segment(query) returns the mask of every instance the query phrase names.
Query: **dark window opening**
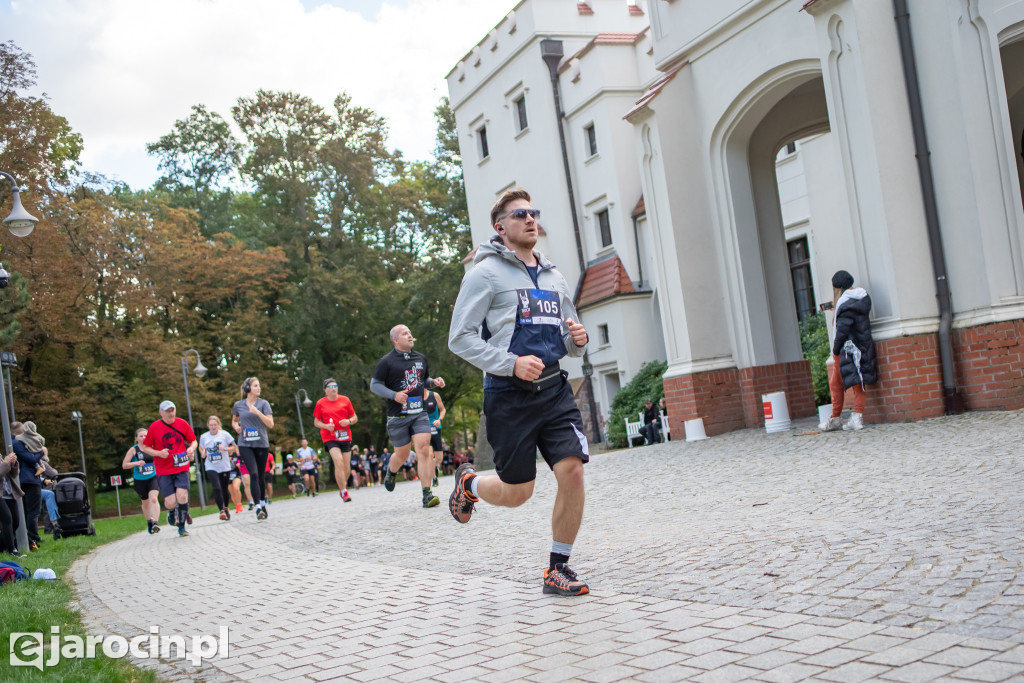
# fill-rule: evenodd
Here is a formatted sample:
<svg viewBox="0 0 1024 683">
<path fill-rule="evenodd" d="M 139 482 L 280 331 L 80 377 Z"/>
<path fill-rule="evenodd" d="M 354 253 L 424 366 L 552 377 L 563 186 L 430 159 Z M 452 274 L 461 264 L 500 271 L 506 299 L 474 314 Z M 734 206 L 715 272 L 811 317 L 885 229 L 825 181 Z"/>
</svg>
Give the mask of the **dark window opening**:
<svg viewBox="0 0 1024 683">
<path fill-rule="evenodd" d="M 596 134 L 594 125 L 590 124 L 584 129 L 586 137 L 588 151 L 590 156 L 596 155 L 598 150 L 597 149 Z"/>
<path fill-rule="evenodd" d="M 803 237 L 789 242 L 787 244 L 791 274 L 798 320 L 802 322 L 807 317 L 816 313 L 807 237 Z"/>
<path fill-rule="evenodd" d="M 607 210 L 604 210 L 597 213 L 597 217 L 599 226 L 602 247 L 606 247 L 612 245 L 612 240 L 609 215 Z"/>
<path fill-rule="evenodd" d="M 525 96 L 523 96 L 514 101 L 514 103 L 516 108 L 517 126 L 520 132 L 527 128 L 528 124 L 525 100 Z"/>
<path fill-rule="evenodd" d="M 479 151 L 482 160 L 489 156 L 489 150 L 486 126 L 478 128 L 477 132 L 479 143 Z"/>
</svg>

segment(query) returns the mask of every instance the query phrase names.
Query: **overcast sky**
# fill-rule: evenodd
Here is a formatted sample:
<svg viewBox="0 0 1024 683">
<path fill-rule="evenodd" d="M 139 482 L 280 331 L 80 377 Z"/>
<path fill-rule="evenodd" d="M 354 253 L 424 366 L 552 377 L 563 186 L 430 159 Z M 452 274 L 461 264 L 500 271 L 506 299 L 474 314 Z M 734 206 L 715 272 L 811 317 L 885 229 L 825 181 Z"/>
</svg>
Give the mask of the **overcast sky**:
<svg viewBox="0 0 1024 683">
<path fill-rule="evenodd" d="M 435 140 L 433 109 L 447 92 L 444 76 L 517 2 L 511 0 L 0 0 L 0 41 L 12 40 L 35 59 L 39 89 L 46 92 L 54 112 L 66 117 L 85 142 L 83 168 L 127 182 L 132 188 L 147 188 L 157 177 L 155 161 L 145 153 L 145 145 L 170 131 L 175 120 L 187 117 L 191 106 L 200 103 L 230 120 L 230 108 L 240 96 L 250 96 L 258 89 L 296 91 L 328 107 L 340 90 L 349 92 L 357 105 L 371 108 L 389 121 L 391 147 L 401 149 L 407 159 L 429 159 Z"/>
</svg>

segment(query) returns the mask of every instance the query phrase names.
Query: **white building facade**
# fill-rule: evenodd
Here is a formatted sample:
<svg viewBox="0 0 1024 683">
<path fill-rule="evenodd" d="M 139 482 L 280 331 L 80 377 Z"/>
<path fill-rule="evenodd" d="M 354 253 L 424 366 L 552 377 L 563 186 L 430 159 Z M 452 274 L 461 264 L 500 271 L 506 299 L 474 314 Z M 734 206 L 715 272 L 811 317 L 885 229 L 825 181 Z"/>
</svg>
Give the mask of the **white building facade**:
<svg viewBox="0 0 1024 683">
<path fill-rule="evenodd" d="M 655 77 L 647 16 L 622 0 L 602 0 L 585 4 L 524 0 L 483 38 L 446 77 L 460 141 L 472 232 L 476 244 L 495 234 L 487 219 L 493 202 L 507 189 L 521 187 L 530 191 L 544 231 L 537 248 L 553 260 L 577 294 L 578 310 L 591 338 L 586 361 L 591 367 L 596 410 L 606 418 L 615 394 L 648 360 L 666 361 L 653 267 L 653 239 L 645 220 L 632 216 L 643 192 L 633 152 L 633 127 L 621 118 Z M 559 41 L 562 53 L 557 72 L 568 163 L 575 205 L 571 202 L 559 134 L 559 118 L 549 67 L 542 58 L 542 41 Z M 563 363 L 578 387 L 584 363 L 568 358 Z M 573 208 L 579 236 L 574 229 Z"/>
<path fill-rule="evenodd" d="M 526 0 L 509 17 L 548 15 L 527 27 L 539 37 L 560 36 L 567 47 L 559 74 L 581 223 L 588 270 L 609 254 L 591 225 L 604 206 L 617 221 L 628 208 L 631 226 L 612 222 L 614 251 L 633 281 L 648 280 L 646 307 L 659 321 L 637 331 L 635 321 L 620 317 L 626 347 L 648 344 L 648 332 L 656 330 L 669 368 L 664 378 L 672 432 L 682 434 L 682 421 L 703 416 L 708 434 L 762 424 L 761 394 L 786 390 L 791 415 L 814 414 L 809 368 L 803 359 L 797 323 L 809 301 L 831 301 L 831 274 L 846 269 L 873 296 L 873 332 L 878 346 L 880 383 L 868 393 L 867 421 L 919 419 L 963 406 L 974 410 L 1024 407 L 1024 212 L 1021 189 L 1024 118 L 1024 0 L 776 0 L 549 2 Z M 467 189 L 474 218 L 486 222 L 486 209 L 501 190 L 519 184 L 536 187 L 534 169 L 549 169 L 552 193 L 567 196 L 557 146 L 546 148 L 546 156 L 509 163 L 507 184 L 472 167 L 470 110 L 458 109 L 484 92 L 460 86 L 473 52 L 448 77 L 464 152 Z M 610 174 L 618 180 L 603 194 L 577 158 L 587 120 L 608 120 L 614 109 L 631 130 L 628 145 L 615 134 Z M 592 318 L 613 307 L 621 317 L 638 304 L 622 286 L 618 294 L 583 310 Z M 480 83 L 526 73 L 527 51 L 507 60 Z M 638 35 L 629 54 L 622 45 L 595 45 L 581 54 L 590 34 Z M 630 104 L 626 73 L 635 74 L 637 95 Z M 575 247 L 551 244 L 562 263 Z M 636 230 L 632 253 L 623 247 L 629 227 Z M 543 125 L 557 138 L 552 107 Z M 589 85 L 591 64 L 601 85 Z M 632 211 L 642 195 L 644 212 Z M 473 223 L 474 237 L 487 232 Z"/>
</svg>

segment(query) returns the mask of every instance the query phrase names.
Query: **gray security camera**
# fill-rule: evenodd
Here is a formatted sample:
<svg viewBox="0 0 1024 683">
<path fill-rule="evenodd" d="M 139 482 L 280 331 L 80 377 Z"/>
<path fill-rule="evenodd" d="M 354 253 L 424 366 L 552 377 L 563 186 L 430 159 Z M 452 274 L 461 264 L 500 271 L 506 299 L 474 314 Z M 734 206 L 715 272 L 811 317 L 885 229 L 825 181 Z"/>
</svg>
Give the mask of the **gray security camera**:
<svg viewBox="0 0 1024 683">
<path fill-rule="evenodd" d="M 0 264 L 0 289 L 8 287 L 10 280 L 10 273 Z"/>
</svg>

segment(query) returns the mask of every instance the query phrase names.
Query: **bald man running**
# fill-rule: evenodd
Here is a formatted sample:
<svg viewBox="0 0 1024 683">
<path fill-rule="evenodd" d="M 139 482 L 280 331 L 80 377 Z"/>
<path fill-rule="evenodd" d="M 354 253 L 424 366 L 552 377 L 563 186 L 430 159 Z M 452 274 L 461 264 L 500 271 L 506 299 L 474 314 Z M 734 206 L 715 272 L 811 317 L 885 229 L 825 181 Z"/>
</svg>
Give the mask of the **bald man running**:
<svg viewBox="0 0 1024 683">
<path fill-rule="evenodd" d="M 397 471 L 408 457 L 411 449 L 415 447 L 418 475 L 422 490 L 422 506 L 426 508 L 439 506 L 440 501 L 430 488 L 434 470 L 430 447 L 431 424 L 423 404 L 424 388 L 445 388 L 443 378 L 430 378 L 427 357 L 413 350 L 415 340 L 407 325 L 396 325 L 389 333 L 394 349 L 378 361 L 371 383 L 371 391 L 387 400 L 387 427 L 395 451 L 385 472 L 384 484 L 387 491 L 394 491 Z"/>
</svg>

